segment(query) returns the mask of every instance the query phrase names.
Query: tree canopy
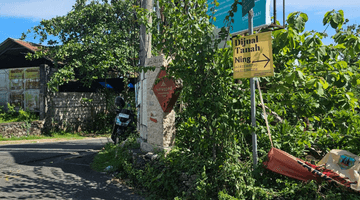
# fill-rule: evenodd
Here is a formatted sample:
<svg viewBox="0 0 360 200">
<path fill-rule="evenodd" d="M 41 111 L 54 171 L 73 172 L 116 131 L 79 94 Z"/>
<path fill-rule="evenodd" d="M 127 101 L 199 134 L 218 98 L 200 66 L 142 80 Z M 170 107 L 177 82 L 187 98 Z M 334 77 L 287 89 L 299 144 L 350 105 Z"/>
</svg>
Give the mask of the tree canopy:
<svg viewBox="0 0 360 200">
<path fill-rule="evenodd" d="M 136 15 L 134 11 L 135 2 L 130 0 L 77 0 L 71 11 L 67 14 L 63 16 L 58 16 L 48 20 L 42 20 L 39 25 L 34 27 L 25 34 L 23 34 L 23 39 L 32 32 L 35 38 L 38 38 L 40 43 L 47 42 L 46 46 L 40 51 L 33 54 L 26 55 L 31 59 L 42 57 L 48 57 L 54 60 L 56 64 L 60 63 L 64 65 L 51 78 L 49 85 L 54 90 L 58 86 L 70 80 L 80 80 L 86 85 L 90 85 L 92 80 L 102 78 L 126 76 L 129 72 L 134 72 L 134 68 L 137 64 L 139 41 L 138 37 L 139 27 L 136 21 Z"/>
<path fill-rule="evenodd" d="M 148 182 L 144 183 L 146 187 L 170 198 L 178 196 L 187 199 L 254 199 L 270 199 L 279 197 L 287 199 L 300 199 L 304 193 L 308 199 L 332 198 L 342 190 L 311 183 L 303 185 L 294 180 L 267 171 L 261 165 L 271 147 L 261 109 L 257 109 L 257 127 L 250 126 L 250 98 L 249 79 L 241 79 L 241 84 L 233 79 L 232 47 L 230 43 L 224 48 L 217 47 L 223 37 L 216 37 L 211 21 L 216 19 L 208 15 L 207 0 L 187 0 L 175 1 L 158 0 L 161 13 L 159 19 L 156 13 L 152 13 L 153 24 L 149 25 L 152 31 L 154 53 L 162 52 L 165 56 L 174 58 L 167 70 L 170 75 L 183 80 L 183 87 L 181 98 L 187 107 L 180 114 L 177 122 L 176 149 L 162 163 L 168 171 L 155 171 L 161 174 L 152 185 Z M 260 30 L 272 32 L 273 58 L 275 76 L 259 78 L 268 113 L 274 113 L 282 119 L 281 123 L 274 115 L 268 115 L 274 146 L 303 159 L 309 149 L 315 149 L 320 157 L 331 149 L 344 149 L 356 154 L 360 154 L 360 143 L 357 139 L 360 134 L 360 116 L 358 112 L 360 36 L 356 26 L 347 26 L 342 10 L 325 13 L 323 24 L 336 30 L 336 34 L 332 36 L 334 44 L 323 44 L 322 39 L 327 36 L 324 32 L 304 31 L 308 16 L 303 12 L 292 12 L 287 19 L 287 28 L 278 30 Z M 166 177 L 182 177 L 181 172 L 198 175 L 193 188 L 177 191 L 171 188 L 184 188 L 181 184 L 169 181 Z M 252 166 L 252 156 L 251 147 L 253 130 L 258 137 L 259 166 Z M 223 29 L 222 34 L 231 26 L 233 14 L 237 9 L 239 2 L 235 0 L 227 18 L 229 26 Z M 358 194 L 340 193 L 350 198 Z M 257 105 L 261 101 L 256 94 Z M 215 0 L 213 6 L 218 4 Z"/>
</svg>

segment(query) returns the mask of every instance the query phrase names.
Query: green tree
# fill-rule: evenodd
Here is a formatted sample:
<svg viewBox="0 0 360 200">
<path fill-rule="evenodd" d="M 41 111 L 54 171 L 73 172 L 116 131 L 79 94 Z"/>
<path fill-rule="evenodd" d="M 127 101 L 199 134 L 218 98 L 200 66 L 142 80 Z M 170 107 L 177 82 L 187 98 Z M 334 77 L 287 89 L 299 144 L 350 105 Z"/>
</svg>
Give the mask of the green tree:
<svg viewBox="0 0 360 200">
<path fill-rule="evenodd" d="M 92 80 L 96 79 L 112 77 L 125 77 L 130 72 L 134 72 L 134 68 L 138 55 L 139 40 L 138 39 L 139 28 L 137 24 L 134 9 L 135 2 L 130 0 L 77 0 L 71 11 L 64 16 L 60 16 L 47 20 L 42 20 L 39 25 L 34 27 L 22 36 L 24 40 L 29 33 L 33 33 L 35 38 L 39 38 L 40 43 L 47 41 L 47 46 L 34 54 L 28 54 L 27 57 L 31 59 L 42 57 L 48 57 L 54 60 L 56 64 L 63 65 L 58 70 L 51 78 L 49 85 L 51 88 L 56 90 L 57 86 L 62 84 L 70 80 L 78 80 L 82 81 L 84 85 L 90 85 Z"/>
<path fill-rule="evenodd" d="M 358 114 L 356 111 L 358 104 L 359 69 L 360 37 L 349 27 L 344 30 L 342 27 L 344 24 L 343 10 L 337 11 L 332 10 L 326 13 L 323 21 L 325 25 L 330 25 L 338 32 L 332 37 L 334 40 L 334 44 L 326 45 L 322 43 L 322 39 L 327 36 L 324 32 L 308 31 L 304 31 L 306 22 L 308 19 L 307 14 L 299 12 L 291 13 L 287 18 L 288 25 L 287 29 L 274 31 L 273 49 L 274 57 L 275 77 L 263 78 L 263 88 L 268 91 L 265 95 L 271 108 L 282 115 L 291 125 L 296 126 L 309 134 L 298 140 L 299 144 L 305 143 L 308 147 L 320 145 L 324 152 L 332 148 L 338 148 L 337 144 L 349 131 L 349 129 L 356 129 L 358 121 Z M 349 146 L 343 148 L 351 148 L 358 153 L 360 149 Z M 327 140 L 326 137 L 332 138 L 334 140 Z M 319 141 L 328 141 L 323 143 Z"/>
<path fill-rule="evenodd" d="M 172 57 L 173 61 L 171 65 L 168 69 L 169 75 L 183 80 L 184 86 L 182 93 L 182 101 L 186 102 L 186 110 L 182 113 L 185 121 L 180 125 L 177 136 L 179 141 L 178 145 L 192 150 L 197 149 L 193 152 L 202 152 L 203 157 L 210 158 L 216 161 L 217 159 L 222 160 L 226 155 L 227 145 L 231 146 L 232 142 L 228 143 L 224 141 L 232 141 L 235 136 L 230 133 L 235 132 L 238 127 L 231 119 L 238 120 L 238 111 L 232 109 L 239 106 L 238 96 L 239 94 L 238 90 L 234 90 L 234 82 L 232 76 L 232 51 L 230 48 L 218 49 L 217 47 L 221 39 L 214 41 L 214 27 L 211 23 L 207 14 L 206 0 L 191 1 L 186 0 L 177 2 L 159 1 L 159 5 L 161 9 L 161 16 L 159 19 L 154 12 L 152 30 L 154 54 L 161 52 L 167 57 Z M 222 134 L 226 132 L 231 134 Z"/>
<path fill-rule="evenodd" d="M 193 191 L 191 198 L 211 199 L 216 197 L 218 192 L 229 185 L 224 183 L 225 179 L 232 181 L 234 177 L 228 177 L 229 166 L 237 162 L 239 157 L 246 159 L 250 150 L 238 151 L 241 144 L 247 146 L 247 142 L 241 132 L 250 134 L 251 128 L 250 123 L 250 90 L 241 88 L 247 88 L 249 84 L 246 80 L 240 89 L 232 77 L 232 48 L 218 48 L 222 38 L 215 39 L 214 28 L 207 13 L 206 0 L 199 0 L 193 1 L 187 0 L 171 2 L 160 0 L 159 5 L 161 12 L 160 18 L 157 17 L 156 13 L 152 13 L 153 25 L 150 29 L 153 37 L 153 55 L 161 52 L 167 57 L 172 57 L 173 61 L 167 69 L 169 76 L 182 79 L 183 85 L 181 100 L 185 102 L 186 107 L 179 117 L 176 136 L 176 145 L 185 154 L 175 158 L 174 165 L 169 168 L 180 168 L 173 172 L 175 177 L 178 171 L 195 171 L 200 177 L 197 183 L 197 191 Z M 165 184 L 158 187 L 165 187 L 160 195 L 169 195 L 176 194 L 167 191 L 177 187 L 172 184 Z M 188 157 L 184 161 L 178 160 L 182 157 Z M 251 168 L 250 162 L 246 164 Z M 161 177 L 171 176 L 168 174 Z M 158 191 L 155 187 L 151 189 Z M 143 14 L 142 19 L 147 15 Z M 157 183 L 151 186 L 156 187 Z"/>
<path fill-rule="evenodd" d="M 186 109 L 180 114 L 177 126 L 176 144 L 179 151 L 175 151 L 166 158 L 160 175 L 154 179 L 154 184 L 145 183 L 152 190 L 170 198 L 180 194 L 170 188 L 181 188 L 181 185 L 160 183 L 168 183 L 166 177 L 180 176 L 182 171 L 199 175 L 191 194 L 183 194 L 188 199 L 203 199 L 230 198 L 227 194 L 243 199 L 271 199 L 277 196 L 281 196 L 287 199 L 320 199 L 323 195 L 330 199 L 340 190 L 333 187 L 322 188 L 312 183 L 303 185 L 294 180 L 271 173 L 259 166 L 252 172 L 251 133 L 254 129 L 250 124 L 250 102 L 249 79 L 242 79 L 239 85 L 232 77 L 232 47 L 218 48 L 221 38 L 216 39 L 211 21 L 216 19 L 207 15 L 207 0 L 194 0 L 170 1 L 158 0 L 161 12 L 160 18 L 152 12 L 153 26 L 149 25 L 153 36 L 153 55 L 162 52 L 165 56 L 173 58 L 171 66 L 167 68 L 169 75 L 183 80 L 182 100 L 186 103 Z M 275 146 L 284 150 L 295 156 L 303 158 L 306 147 L 312 147 L 325 153 L 332 148 L 346 149 L 356 154 L 360 153 L 360 145 L 357 139 L 360 134 L 360 118 L 358 113 L 357 90 L 359 83 L 359 36 L 354 29 L 342 29 L 345 21 L 342 11 L 329 11 L 324 17 L 324 25 L 328 25 L 337 30 L 337 34 L 333 36 L 335 44 L 326 45 L 321 42 L 326 33 L 304 30 L 309 17 L 304 13 L 298 12 L 292 13 L 287 17 L 287 29 L 273 31 L 273 45 L 275 76 L 260 78 L 261 86 L 264 92 L 265 104 L 285 120 L 279 124 L 273 116 L 269 116 Z M 257 109 L 257 129 L 260 164 L 265 159 L 270 146 L 264 121 L 261 114 L 261 109 Z M 231 26 L 233 14 L 237 9 L 239 2 L 235 0 L 228 18 L 228 25 Z M 141 11 L 141 20 L 146 18 L 145 12 Z M 226 33 L 229 27 L 224 27 L 222 33 Z M 351 198 L 352 194 L 341 193 Z M 257 97 L 257 104 L 261 103 Z M 306 193 L 306 197 L 299 197 Z"/>
</svg>

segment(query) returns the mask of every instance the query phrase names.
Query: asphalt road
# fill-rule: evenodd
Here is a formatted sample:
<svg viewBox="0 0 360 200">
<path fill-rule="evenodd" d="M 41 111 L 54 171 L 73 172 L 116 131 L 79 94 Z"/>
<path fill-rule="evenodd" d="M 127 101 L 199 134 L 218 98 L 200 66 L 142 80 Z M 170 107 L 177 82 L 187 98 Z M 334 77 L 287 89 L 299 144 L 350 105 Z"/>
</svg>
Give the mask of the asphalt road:
<svg viewBox="0 0 360 200">
<path fill-rule="evenodd" d="M 113 200 L 144 199 L 125 186 L 112 181 L 110 176 L 103 173 L 96 172 L 90 169 L 90 165 L 95 155 L 109 140 L 108 138 L 98 138 L 86 140 L 75 140 L 62 142 L 27 144 L 5 145 L 0 145 L 0 199 L 57 199 L 88 200 L 92 199 Z"/>
</svg>

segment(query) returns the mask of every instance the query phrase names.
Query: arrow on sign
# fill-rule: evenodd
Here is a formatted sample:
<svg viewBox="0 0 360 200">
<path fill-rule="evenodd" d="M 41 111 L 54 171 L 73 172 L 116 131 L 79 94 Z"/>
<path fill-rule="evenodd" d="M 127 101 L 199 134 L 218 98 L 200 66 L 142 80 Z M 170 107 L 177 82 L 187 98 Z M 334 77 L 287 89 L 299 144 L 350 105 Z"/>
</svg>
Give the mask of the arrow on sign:
<svg viewBox="0 0 360 200">
<path fill-rule="evenodd" d="M 261 54 L 266 58 L 266 60 L 262 60 L 254 61 L 251 63 L 259 62 L 263 62 L 267 61 L 267 62 L 264 67 L 265 69 L 267 65 L 270 61 L 270 60 L 265 54 Z"/>
</svg>

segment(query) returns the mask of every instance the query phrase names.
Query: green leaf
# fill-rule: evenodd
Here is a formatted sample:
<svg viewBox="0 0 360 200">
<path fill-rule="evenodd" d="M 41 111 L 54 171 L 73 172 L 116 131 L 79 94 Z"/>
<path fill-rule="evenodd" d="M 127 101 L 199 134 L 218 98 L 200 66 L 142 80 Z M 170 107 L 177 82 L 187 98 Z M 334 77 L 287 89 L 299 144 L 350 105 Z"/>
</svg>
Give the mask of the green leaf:
<svg viewBox="0 0 360 200">
<path fill-rule="evenodd" d="M 330 86 L 329 85 L 326 80 L 320 79 L 320 82 L 323 88 L 326 89 Z"/>
<path fill-rule="evenodd" d="M 344 15 L 342 10 L 339 10 L 338 13 L 334 13 L 331 19 L 330 23 L 331 25 L 334 29 L 339 28 L 339 29 L 341 28 L 343 23 L 344 23 Z"/>
<path fill-rule="evenodd" d="M 306 82 L 306 87 L 308 88 L 314 85 L 315 81 L 317 80 L 315 79 L 310 79 L 310 80 Z"/>
<path fill-rule="evenodd" d="M 360 79 L 357 79 L 356 82 L 357 85 L 360 85 Z"/>
<path fill-rule="evenodd" d="M 320 118 L 316 116 L 313 116 L 315 120 L 320 121 Z"/>
<path fill-rule="evenodd" d="M 300 13 L 300 18 L 301 16 L 306 23 L 308 20 L 308 15 L 304 13 Z"/>
<path fill-rule="evenodd" d="M 322 84 L 319 82 L 317 82 L 317 94 L 321 96 L 325 95 L 324 94 L 324 92 Z"/>
<path fill-rule="evenodd" d="M 289 27 L 294 28 L 298 32 L 302 32 L 305 28 L 305 23 L 307 22 L 308 18 L 308 17 L 305 13 L 297 12 L 292 12 L 294 13 L 290 13 L 287 19 L 288 25 Z"/>
<path fill-rule="evenodd" d="M 301 71 L 297 70 L 298 77 L 302 80 L 306 80 L 305 79 L 304 75 Z"/>
<path fill-rule="evenodd" d="M 289 84 L 293 83 L 293 82 L 295 78 L 295 73 L 288 73 L 285 77 L 286 82 Z"/>
<path fill-rule="evenodd" d="M 336 49 L 346 49 L 345 45 L 343 44 L 337 44 L 337 45 L 333 47 Z"/>
<path fill-rule="evenodd" d="M 324 55 L 325 57 L 326 53 L 325 46 L 321 46 L 320 48 L 319 46 L 319 51 L 323 57 Z"/>
<path fill-rule="evenodd" d="M 331 11 L 329 11 L 325 13 L 323 20 L 323 25 L 325 25 L 329 22 L 331 18 L 331 14 L 335 11 L 333 10 Z"/>
</svg>

